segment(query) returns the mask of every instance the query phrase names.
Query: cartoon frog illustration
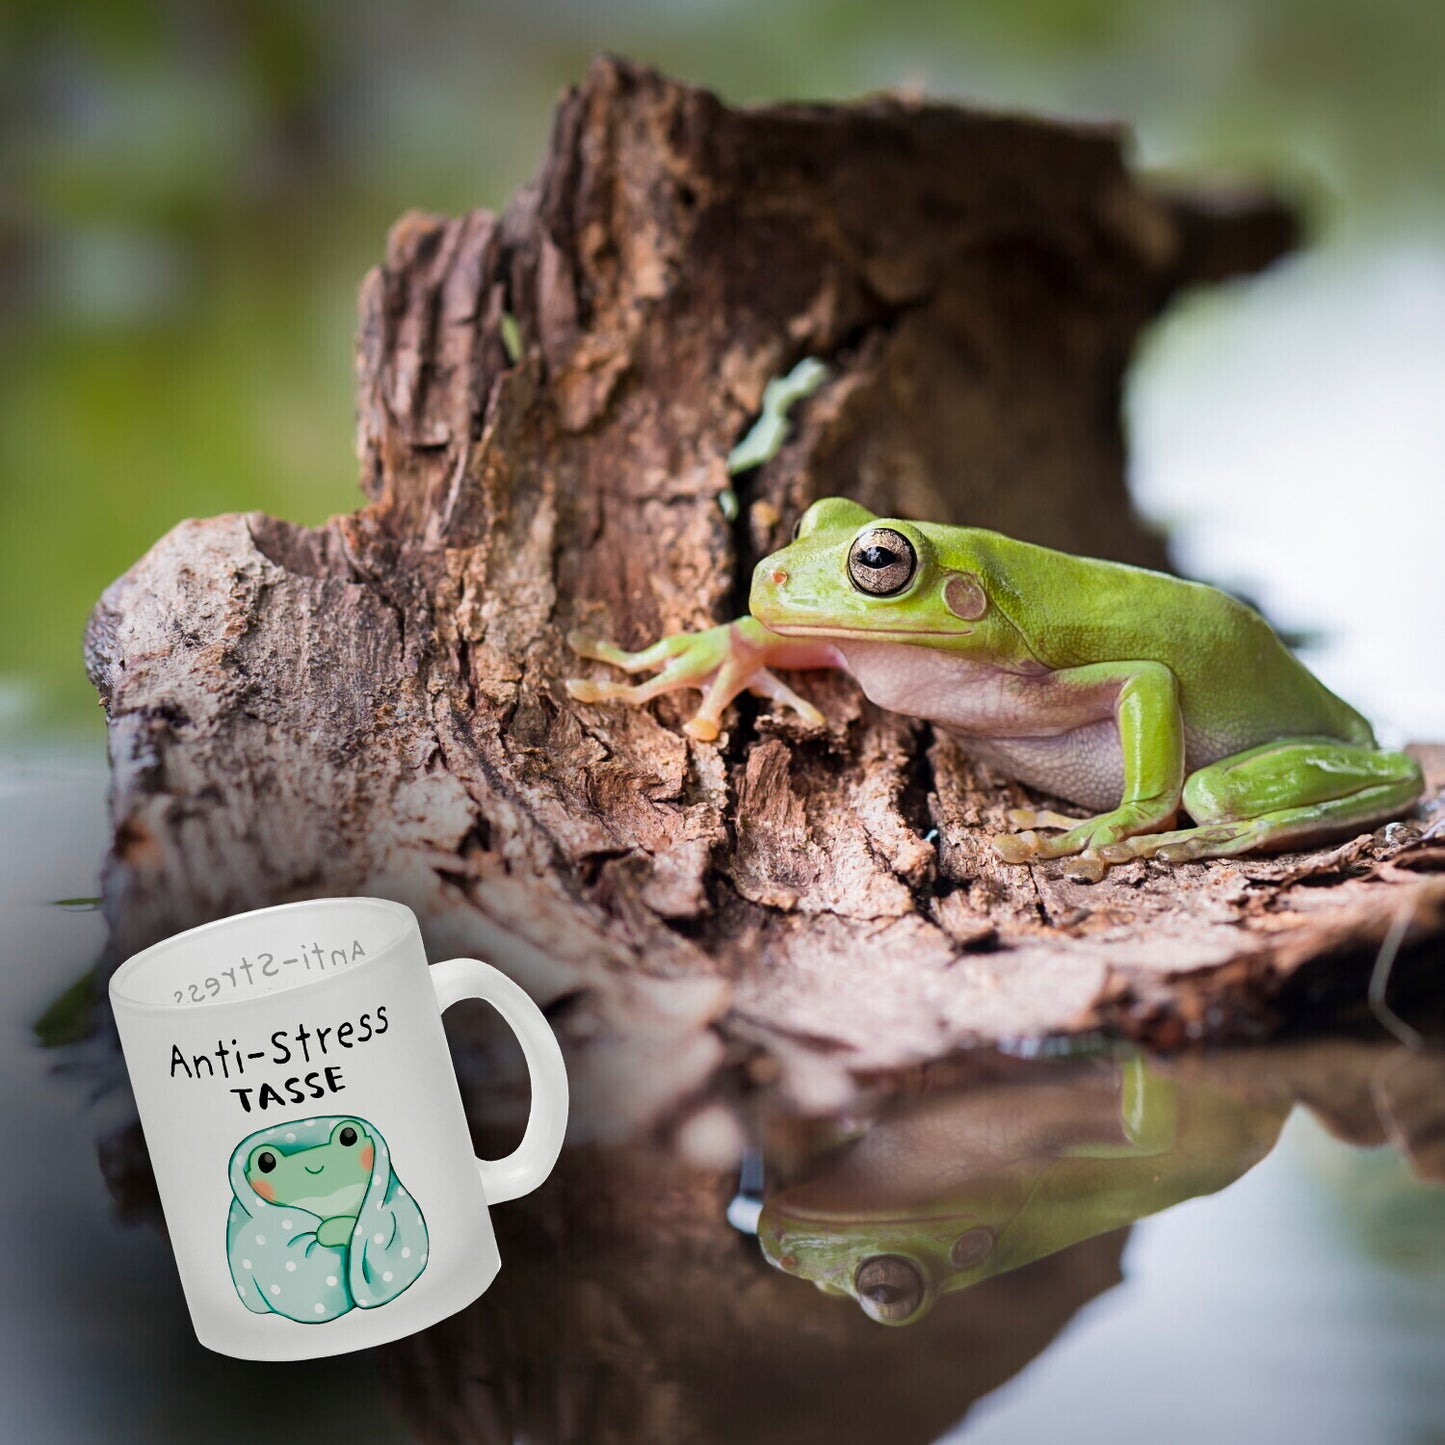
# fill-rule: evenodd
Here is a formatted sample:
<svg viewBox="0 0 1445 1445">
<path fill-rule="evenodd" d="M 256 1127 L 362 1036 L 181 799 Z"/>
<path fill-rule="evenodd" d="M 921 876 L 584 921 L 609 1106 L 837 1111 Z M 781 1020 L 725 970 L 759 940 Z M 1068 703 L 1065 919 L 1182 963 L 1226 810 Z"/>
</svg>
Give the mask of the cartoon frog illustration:
<svg viewBox="0 0 1445 1445">
<path fill-rule="evenodd" d="M 423 1213 L 393 1170 L 385 1141 L 373 1124 L 352 1116 L 330 1116 L 277 1124 L 245 1137 L 233 1152 L 229 1168 L 233 1196 L 227 1230 L 230 1269 L 240 1300 L 255 1313 L 277 1313 L 300 1323 L 323 1323 L 356 1307 L 371 1308 L 393 1300 L 419 1276 L 427 1261 L 428 1239 Z"/>
</svg>

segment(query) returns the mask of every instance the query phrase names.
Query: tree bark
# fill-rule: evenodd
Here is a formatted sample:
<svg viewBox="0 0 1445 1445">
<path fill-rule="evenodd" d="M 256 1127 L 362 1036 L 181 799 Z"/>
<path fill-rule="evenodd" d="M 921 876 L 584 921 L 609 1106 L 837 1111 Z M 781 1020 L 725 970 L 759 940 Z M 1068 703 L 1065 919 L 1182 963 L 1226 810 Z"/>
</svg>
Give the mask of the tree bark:
<svg viewBox="0 0 1445 1445">
<path fill-rule="evenodd" d="M 600 60 L 561 105 L 541 173 L 501 214 L 405 215 L 362 289 L 357 372 L 363 508 L 312 530 L 256 514 L 182 523 L 104 595 L 87 634 L 88 661 L 109 713 L 115 840 L 103 887 L 112 962 L 182 926 L 300 896 L 373 892 L 413 905 L 437 950 L 490 956 L 553 1008 L 579 1068 L 599 1081 L 593 1133 L 662 1116 L 727 1062 L 750 1060 L 805 1104 L 827 1105 L 855 1078 L 979 1042 L 1110 1027 L 1161 1042 L 1263 1029 L 1287 979 L 1320 958 L 1349 959 L 1354 980 L 1395 919 L 1411 917 L 1411 941 L 1445 927 L 1444 849 L 1369 837 L 1309 858 L 1119 867 L 1093 888 L 995 859 L 987 840 L 1026 793 L 977 767 L 923 724 L 874 709 L 846 679 L 816 673 L 798 681 L 832 719 L 820 735 L 745 698 L 716 745 L 688 740 L 676 698 L 645 709 L 574 704 L 562 680 L 587 670 L 562 641 L 575 625 L 635 646 L 744 611 L 746 577 L 814 497 L 841 493 L 885 512 L 981 525 L 1074 551 L 1164 567 L 1162 542 L 1132 516 L 1123 480 L 1121 381 L 1139 330 L 1181 287 L 1259 268 L 1292 243 L 1289 214 L 1263 199 L 1168 196 L 1129 176 L 1117 132 L 894 101 L 740 110 L 623 61 Z M 726 458 L 757 414 L 766 381 L 808 355 L 830 366 L 777 457 L 730 483 Z"/>
</svg>

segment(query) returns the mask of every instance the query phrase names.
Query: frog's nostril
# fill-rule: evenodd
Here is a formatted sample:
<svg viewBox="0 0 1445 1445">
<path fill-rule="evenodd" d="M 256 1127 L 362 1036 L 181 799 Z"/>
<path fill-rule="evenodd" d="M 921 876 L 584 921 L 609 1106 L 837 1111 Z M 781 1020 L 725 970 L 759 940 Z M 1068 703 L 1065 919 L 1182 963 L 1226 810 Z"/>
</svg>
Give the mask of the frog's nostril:
<svg viewBox="0 0 1445 1445">
<path fill-rule="evenodd" d="M 780 586 L 788 581 L 788 573 L 784 570 L 780 568 L 774 570 L 770 575 L 769 580 L 775 585 Z"/>
</svg>

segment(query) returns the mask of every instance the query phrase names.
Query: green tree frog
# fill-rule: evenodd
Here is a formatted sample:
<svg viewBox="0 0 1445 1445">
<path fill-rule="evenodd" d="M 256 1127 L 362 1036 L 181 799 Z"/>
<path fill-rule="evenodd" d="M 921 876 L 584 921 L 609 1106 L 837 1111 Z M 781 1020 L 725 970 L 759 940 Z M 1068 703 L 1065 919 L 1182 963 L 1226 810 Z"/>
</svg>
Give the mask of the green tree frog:
<svg viewBox="0 0 1445 1445">
<path fill-rule="evenodd" d="M 1123 564 L 1074 556 L 980 529 L 881 518 L 849 499 L 815 501 L 797 522 L 792 542 L 757 564 L 746 618 L 696 633 L 673 635 L 637 653 L 575 631 L 568 642 L 583 657 L 658 675 L 638 684 L 572 678 L 567 689 L 577 700 L 639 703 L 682 688 L 702 688 L 704 700 L 685 730 L 702 741 L 717 737 L 724 707 L 746 688 L 822 725 L 820 712 L 775 676 L 773 669 L 842 668 L 880 706 L 928 720 L 952 735 L 971 756 L 1015 779 L 1091 811 L 1084 819 L 1026 807 L 1008 815 L 1018 831 L 998 836 L 993 846 L 1008 863 L 1059 857 L 1076 881 L 1099 881 L 1110 865 L 1148 856 L 1168 863 L 1308 845 L 1376 825 L 1407 810 L 1424 788 L 1420 767 L 1408 754 L 1378 748 L 1366 719 L 1320 684 L 1254 610 L 1215 588 Z M 1194 826 L 1175 827 L 1182 810 Z"/>
</svg>

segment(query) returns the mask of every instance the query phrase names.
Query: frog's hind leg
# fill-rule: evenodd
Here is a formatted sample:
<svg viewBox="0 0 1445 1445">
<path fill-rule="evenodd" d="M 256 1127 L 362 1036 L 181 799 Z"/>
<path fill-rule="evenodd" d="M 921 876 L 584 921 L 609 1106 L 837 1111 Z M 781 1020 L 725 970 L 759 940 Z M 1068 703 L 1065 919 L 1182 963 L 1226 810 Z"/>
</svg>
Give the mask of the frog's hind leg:
<svg viewBox="0 0 1445 1445">
<path fill-rule="evenodd" d="M 1423 790 L 1423 778 L 1418 764 L 1406 754 L 1328 740 L 1292 740 L 1260 746 L 1226 758 L 1193 773 L 1186 781 L 1181 804 L 1196 827 L 1132 837 L 1099 848 L 1100 858 L 1113 865 L 1137 857 L 1153 857 L 1167 863 L 1233 855 L 1257 849 L 1276 850 L 1311 845 L 1374 826 L 1404 812 Z"/>
</svg>

